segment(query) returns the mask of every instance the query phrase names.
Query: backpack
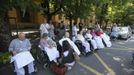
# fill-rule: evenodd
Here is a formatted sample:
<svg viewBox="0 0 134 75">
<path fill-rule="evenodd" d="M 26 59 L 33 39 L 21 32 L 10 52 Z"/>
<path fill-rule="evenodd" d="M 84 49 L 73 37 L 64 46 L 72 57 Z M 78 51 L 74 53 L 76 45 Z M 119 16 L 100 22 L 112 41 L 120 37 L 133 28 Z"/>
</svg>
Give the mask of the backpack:
<svg viewBox="0 0 134 75">
<path fill-rule="evenodd" d="M 67 71 L 67 67 L 65 66 L 60 67 L 55 63 L 51 63 L 50 66 L 51 71 L 56 75 L 65 75 L 65 74 Z"/>
</svg>

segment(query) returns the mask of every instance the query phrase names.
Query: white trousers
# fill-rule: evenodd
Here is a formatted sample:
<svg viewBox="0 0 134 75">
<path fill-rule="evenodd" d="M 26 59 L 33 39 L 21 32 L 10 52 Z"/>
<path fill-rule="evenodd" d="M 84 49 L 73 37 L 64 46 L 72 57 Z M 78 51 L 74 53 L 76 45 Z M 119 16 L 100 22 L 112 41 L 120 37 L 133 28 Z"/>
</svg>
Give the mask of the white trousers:
<svg viewBox="0 0 134 75">
<path fill-rule="evenodd" d="M 82 41 L 82 44 L 85 48 L 86 52 L 90 52 L 91 51 L 90 48 L 90 44 L 86 41 Z"/>
<path fill-rule="evenodd" d="M 14 61 L 15 71 L 17 74 L 18 75 L 25 75 L 25 71 L 24 68 L 22 68 L 18 69 L 15 62 Z M 34 72 L 34 66 L 33 62 L 29 64 L 28 65 L 28 72 L 30 73 Z"/>
<path fill-rule="evenodd" d="M 96 40 L 91 40 L 91 43 L 93 47 L 93 49 L 97 49 L 97 45 L 95 41 Z"/>
</svg>

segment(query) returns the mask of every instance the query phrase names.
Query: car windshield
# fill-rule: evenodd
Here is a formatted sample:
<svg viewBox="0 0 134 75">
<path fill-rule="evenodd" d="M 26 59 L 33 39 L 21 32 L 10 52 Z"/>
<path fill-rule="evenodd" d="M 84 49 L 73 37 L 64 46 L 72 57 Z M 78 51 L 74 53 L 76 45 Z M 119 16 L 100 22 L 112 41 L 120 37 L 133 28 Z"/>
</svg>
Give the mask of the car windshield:
<svg viewBox="0 0 134 75">
<path fill-rule="evenodd" d="M 119 30 L 122 31 L 128 31 L 128 27 L 119 27 Z"/>
</svg>

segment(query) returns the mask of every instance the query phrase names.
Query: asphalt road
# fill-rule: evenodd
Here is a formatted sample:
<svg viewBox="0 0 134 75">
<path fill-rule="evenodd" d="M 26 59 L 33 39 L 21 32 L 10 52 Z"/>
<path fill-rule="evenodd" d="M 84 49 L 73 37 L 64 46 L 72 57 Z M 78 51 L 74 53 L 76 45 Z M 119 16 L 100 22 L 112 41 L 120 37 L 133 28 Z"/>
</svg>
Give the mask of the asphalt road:
<svg viewBox="0 0 134 75">
<path fill-rule="evenodd" d="M 113 46 L 110 48 L 105 48 L 101 50 L 99 50 L 90 55 L 86 57 L 85 56 L 81 56 L 81 57 L 80 61 L 76 62 L 75 66 L 74 66 L 71 71 L 70 69 L 66 74 L 67 75 L 134 75 L 134 62 L 132 62 L 132 53 L 134 53 L 134 39 L 132 36 L 130 39 L 126 40 L 117 40 L 112 42 Z M 55 75 L 48 69 L 44 69 L 42 65 L 38 64 L 38 69 L 37 73 L 34 74 L 36 75 Z M 14 75 L 12 70 L 10 66 L 9 67 L 5 67 L 1 69 L 0 70 L 0 75 Z"/>
</svg>

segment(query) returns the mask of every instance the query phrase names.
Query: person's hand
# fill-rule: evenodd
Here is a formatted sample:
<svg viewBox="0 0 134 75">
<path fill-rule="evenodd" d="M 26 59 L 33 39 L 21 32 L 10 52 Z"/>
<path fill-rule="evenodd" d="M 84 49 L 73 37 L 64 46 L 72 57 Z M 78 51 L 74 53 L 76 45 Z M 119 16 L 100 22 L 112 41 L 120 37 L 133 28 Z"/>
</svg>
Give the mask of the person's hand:
<svg viewBox="0 0 134 75">
<path fill-rule="evenodd" d="M 13 51 L 12 54 L 15 55 L 18 53 L 15 51 Z"/>
</svg>

